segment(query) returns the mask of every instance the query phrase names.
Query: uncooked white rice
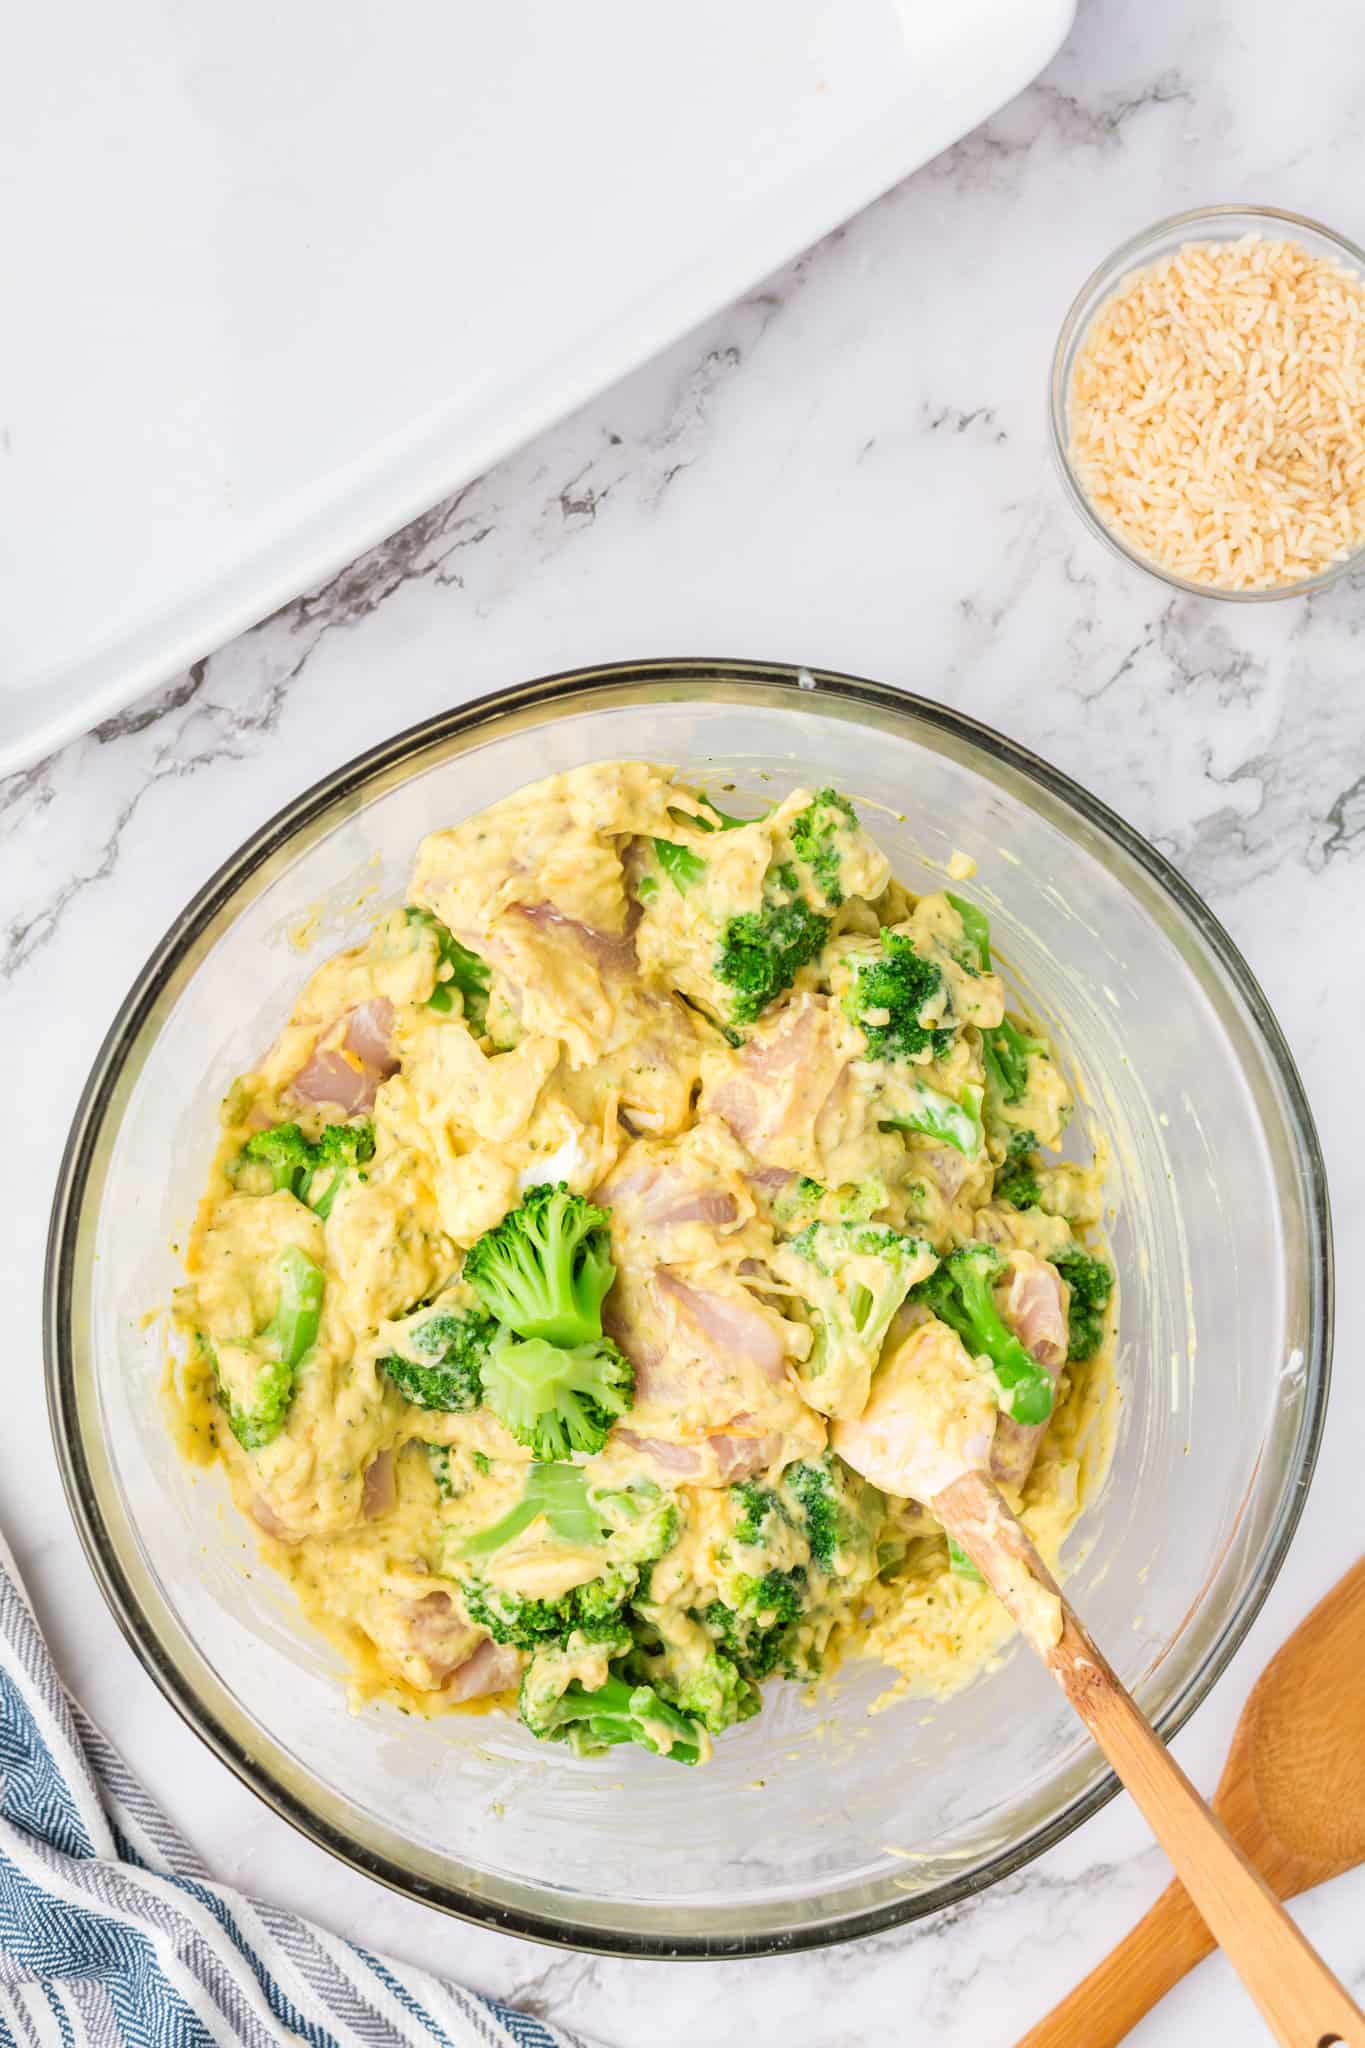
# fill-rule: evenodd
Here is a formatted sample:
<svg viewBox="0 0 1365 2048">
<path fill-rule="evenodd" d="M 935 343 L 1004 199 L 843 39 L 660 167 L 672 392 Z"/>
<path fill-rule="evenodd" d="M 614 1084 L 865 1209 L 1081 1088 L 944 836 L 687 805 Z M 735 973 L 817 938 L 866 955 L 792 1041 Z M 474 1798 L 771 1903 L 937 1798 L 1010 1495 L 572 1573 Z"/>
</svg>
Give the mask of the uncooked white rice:
<svg viewBox="0 0 1365 2048">
<path fill-rule="evenodd" d="M 1313 255 L 1294 242 L 1249 235 L 1235 242 L 1186 244 L 1153 266 L 1130 276 L 1096 314 L 1076 356 L 1069 397 L 1070 459 L 1078 480 L 1101 519 L 1135 550 L 1189 581 L 1232 590 L 1270 589 L 1317 575 L 1365 543 L 1365 282 L 1338 264 Z"/>
</svg>

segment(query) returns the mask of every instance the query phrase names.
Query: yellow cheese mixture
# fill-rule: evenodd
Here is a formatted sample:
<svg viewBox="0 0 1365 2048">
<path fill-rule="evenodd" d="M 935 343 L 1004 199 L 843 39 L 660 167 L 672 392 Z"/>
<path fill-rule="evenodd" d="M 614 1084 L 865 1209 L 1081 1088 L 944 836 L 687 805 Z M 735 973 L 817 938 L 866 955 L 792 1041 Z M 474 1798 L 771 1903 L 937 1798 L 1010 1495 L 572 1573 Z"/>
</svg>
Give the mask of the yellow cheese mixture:
<svg viewBox="0 0 1365 2048">
<path fill-rule="evenodd" d="M 657 766 L 610 761 L 544 780 L 421 844 L 407 901 L 308 981 L 279 1040 L 231 1090 L 175 1313 L 188 1342 L 177 1389 L 184 1443 L 225 1464 L 235 1498 L 311 1619 L 348 1653 L 358 1693 L 429 1713 L 516 1702 L 530 1730 L 595 1755 L 624 1740 L 688 1763 L 758 1707 L 768 1678 L 813 1682 L 849 1655 L 883 1660 L 897 1688 L 949 1691 L 976 1673 L 1008 1634 L 1008 1620 L 933 1519 L 933 1493 L 962 1470 L 991 1471 L 1049 1561 L 1105 1471 L 1117 1289 L 1090 1241 L 1101 1219 L 1098 1171 L 1057 1158 L 1073 1103 L 1049 1046 L 1007 1004 L 980 910 L 953 892 L 913 898 L 837 793 L 795 791 L 760 819 L 735 820 Z"/>
</svg>

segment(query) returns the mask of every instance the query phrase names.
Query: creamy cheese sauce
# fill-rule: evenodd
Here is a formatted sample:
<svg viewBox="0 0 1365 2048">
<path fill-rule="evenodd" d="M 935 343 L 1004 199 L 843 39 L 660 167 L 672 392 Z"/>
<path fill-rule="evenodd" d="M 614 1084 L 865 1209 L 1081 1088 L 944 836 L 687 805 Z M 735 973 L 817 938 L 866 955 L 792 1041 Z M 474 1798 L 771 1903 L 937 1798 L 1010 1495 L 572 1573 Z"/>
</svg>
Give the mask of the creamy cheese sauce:
<svg viewBox="0 0 1365 2048">
<path fill-rule="evenodd" d="M 1048 1563 L 1103 1478 L 1112 1434 L 1114 1290 L 1092 1355 L 1068 1362 L 1069 1287 L 1052 1263 L 1092 1237 L 1102 1215 L 1100 1168 L 1041 1156 L 1061 1145 L 1073 1104 L 1060 1064 L 1040 1045 L 1011 1101 L 992 1080 L 984 1050 L 1007 1015 L 1004 984 L 974 953 L 955 897 L 908 894 L 871 838 L 839 812 L 824 853 L 811 853 L 809 792 L 795 791 L 763 818 L 735 826 L 657 766 L 613 761 L 549 778 L 422 842 L 406 906 L 379 917 L 366 941 L 313 973 L 276 1044 L 231 1089 L 175 1312 L 187 1345 L 175 1382 L 183 1443 L 193 1456 L 219 1458 L 268 1559 L 352 1665 L 356 1693 L 429 1714 L 505 1699 L 524 1673 L 526 1650 L 494 1640 L 466 1597 L 469 1545 L 519 1507 L 534 1468 L 530 1450 L 485 1403 L 437 1408 L 408 1399 L 396 1364 L 420 1365 L 413 1311 L 476 1313 L 463 1256 L 537 1185 L 556 1181 L 608 1208 L 614 1273 L 602 1325 L 634 1368 L 633 1401 L 595 1455 L 578 1458 L 595 1501 L 668 1503 L 671 1536 L 635 1595 L 635 1611 L 675 1692 L 716 1649 L 714 1616 L 746 1557 L 735 1486 L 787 1487 L 751 1556 L 803 1588 L 779 1670 L 811 1678 L 850 1655 L 881 1659 L 897 1688 L 949 1692 L 983 1668 L 1010 1629 L 994 1596 L 952 1564 L 928 1502 L 961 1469 L 993 1469 Z M 1031 1430 L 1012 1418 L 998 1372 L 913 1293 L 956 1245 L 994 1247 L 996 1308 L 1054 1389 L 1051 1419 Z M 540 1512 L 479 1561 L 500 1597 L 558 1602 L 628 1556 L 628 1532 L 574 1534 Z M 822 939 L 767 1003 L 742 1016 L 724 947 L 779 904 Z M 890 1013 L 857 1001 L 868 964 L 889 956 L 889 932 L 936 972 L 918 1020 L 933 1040 L 909 1058 L 875 1042 Z M 242 1154 L 255 1135 L 292 1122 L 312 1144 L 338 1122 L 373 1131 L 369 1157 L 279 1186 Z M 816 1564 L 794 1482 L 832 1452 L 853 1469 L 835 1558 Z M 323 1277 L 315 1323 L 290 1324 L 284 1276 L 292 1254 Z M 593 1691 L 608 1678 L 608 1653 L 578 1636 L 556 1680 Z M 486 986 L 472 999 L 451 981 L 440 928 L 482 962 Z M 1028 1132 L 1035 1201 L 1004 1199 L 1010 1139 Z M 274 1361 L 279 1413 L 264 1423 L 262 1373 Z M 662 1752 L 677 1735 L 645 1717 Z M 309 1341 L 289 1367 L 290 1329 Z"/>
</svg>

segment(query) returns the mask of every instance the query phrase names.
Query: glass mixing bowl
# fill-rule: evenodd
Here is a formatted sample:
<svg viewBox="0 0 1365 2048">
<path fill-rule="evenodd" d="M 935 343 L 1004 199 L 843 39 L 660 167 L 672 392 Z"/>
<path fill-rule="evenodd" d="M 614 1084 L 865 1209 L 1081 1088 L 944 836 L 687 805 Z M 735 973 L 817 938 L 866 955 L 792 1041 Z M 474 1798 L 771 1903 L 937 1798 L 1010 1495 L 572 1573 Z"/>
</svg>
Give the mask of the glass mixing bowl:
<svg viewBox="0 0 1365 2048">
<path fill-rule="evenodd" d="M 665 759 L 742 811 L 799 782 L 848 789 L 912 888 L 938 888 L 954 848 L 971 852 L 1010 981 L 1061 1038 L 1087 1109 L 1109 1136 L 1113 1245 L 1122 1279 L 1122 1412 L 1110 1481 L 1071 1537 L 1069 1590 L 1125 1681 L 1166 1735 L 1179 1726 L 1227 1663 L 1273 1581 L 1304 1499 L 1322 1424 L 1329 1369 L 1330 1239 L 1323 1167 L 1299 1079 L 1266 1001 L 1225 933 L 1166 862 L 1093 797 L 1017 747 L 950 710 L 853 678 L 744 663 L 656 662 L 581 673 L 527 686 L 433 719 L 328 778 L 257 833 L 184 912 L 139 976 L 99 1056 L 76 1117 L 55 1200 L 48 1279 L 48 1368 L 52 1424 L 70 1501 L 93 1568 L 125 1632 L 168 1697 L 218 1754 L 277 1811 L 336 1854 L 414 1898 L 508 1930 L 577 1946 L 652 1955 L 764 1953 L 863 1935 L 935 1910 L 1012 1872 L 1099 1808 L 1116 1784 L 1046 1673 L 1020 1648 L 949 1703 L 903 1700 L 869 1717 L 888 1675 L 853 1665 L 814 1703 L 779 1683 L 761 1717 L 721 1739 L 712 1765 L 696 1773 L 633 1752 L 582 1763 L 497 1715 L 423 1721 L 346 1709 L 337 1657 L 302 1623 L 283 1584 L 261 1570 L 220 1476 L 181 1462 L 162 1422 L 163 1330 L 143 1327 L 146 1310 L 168 1300 L 214 1138 L 218 1099 L 275 1033 L 306 970 L 397 900 L 418 839 L 540 776 L 608 756 Z"/>
</svg>

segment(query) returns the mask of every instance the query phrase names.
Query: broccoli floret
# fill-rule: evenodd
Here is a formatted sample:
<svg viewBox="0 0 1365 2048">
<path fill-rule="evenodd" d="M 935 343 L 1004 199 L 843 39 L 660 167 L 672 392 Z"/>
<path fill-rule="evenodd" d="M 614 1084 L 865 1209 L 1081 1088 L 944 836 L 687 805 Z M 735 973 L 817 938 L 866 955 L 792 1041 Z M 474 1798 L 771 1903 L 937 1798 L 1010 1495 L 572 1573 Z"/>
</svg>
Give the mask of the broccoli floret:
<svg viewBox="0 0 1365 2048">
<path fill-rule="evenodd" d="M 982 1052 L 989 1090 L 997 1101 L 1012 1105 L 1022 1100 L 1027 1091 L 1029 1061 L 1035 1055 L 1048 1053 L 1047 1041 L 1022 1031 L 1008 1016 L 1001 1024 L 982 1031 Z"/>
<path fill-rule="evenodd" d="M 846 850 L 843 843 L 850 831 L 858 831 L 857 815 L 850 801 L 831 788 L 826 788 L 816 793 L 810 804 L 795 817 L 788 830 L 792 851 L 809 872 L 814 892 L 830 910 L 837 909 L 844 901 L 843 866 Z"/>
<path fill-rule="evenodd" d="M 531 1467 L 521 1501 L 495 1523 L 447 1552 L 447 1567 L 458 1580 L 469 1617 L 500 1641 L 526 1648 L 545 1642 L 565 1643 L 575 1631 L 594 1644 L 627 1625 L 624 1609 L 641 1591 L 642 1573 L 673 1542 L 677 1525 L 675 1504 L 649 1481 L 638 1488 L 608 1490 L 591 1487 L 581 1467 L 555 1464 Z M 535 1598 L 499 1585 L 495 1567 L 481 1562 L 470 1571 L 471 1560 L 488 1560 L 542 1516 L 555 1536 L 576 1548 L 601 1548 L 602 1569 L 556 1598 Z"/>
<path fill-rule="evenodd" d="M 706 981 L 696 986 L 695 962 L 676 961 L 683 971 L 682 993 L 706 1012 L 725 1035 L 753 1024 L 765 1008 L 791 987 L 800 970 L 817 957 L 828 940 L 832 914 L 853 888 L 878 871 L 875 851 L 861 833 L 851 806 L 834 791 L 823 791 L 788 819 L 772 843 L 757 908 L 748 890 L 730 915 L 722 905 L 714 909 L 714 948 Z M 653 854 L 682 892 L 696 887 L 709 862 L 693 848 L 664 839 L 654 842 Z M 730 820 L 673 806 L 673 814 L 697 831 L 753 828 L 757 839 L 757 821 Z M 661 944 L 677 944 L 665 934 Z"/>
<path fill-rule="evenodd" d="M 626 1489 L 606 1489 L 590 1486 L 583 1468 L 561 1463 L 530 1465 L 521 1501 L 496 1522 L 461 1543 L 456 1557 L 461 1560 L 488 1556 L 508 1544 L 541 1515 L 555 1534 L 573 1546 L 607 1545 L 611 1563 L 642 1567 L 662 1555 L 673 1543 L 677 1530 L 677 1504 L 650 1480 Z M 472 1454 L 476 1469 L 487 1472 L 490 1462 L 479 1453 Z"/>
<path fill-rule="evenodd" d="M 719 1735 L 729 1728 L 760 1713 L 763 1701 L 756 1683 L 745 1677 L 731 1657 L 716 1649 L 686 1671 L 675 1675 L 662 1671 L 651 1679 L 656 1690 L 681 1712 L 701 1722 L 711 1736 Z"/>
<path fill-rule="evenodd" d="M 246 1168 L 264 1168 L 270 1175 L 272 1193 L 286 1189 L 325 1220 L 345 1177 L 374 1156 L 375 1141 L 372 1123 L 363 1119 L 351 1123 L 339 1122 L 325 1126 L 316 1141 L 310 1141 L 296 1122 L 284 1122 L 249 1137 L 231 1168 L 231 1178 L 238 1180 Z M 319 1170 L 326 1170 L 329 1178 L 319 1186 L 314 1182 Z"/>
<path fill-rule="evenodd" d="M 948 1143 L 970 1160 L 977 1157 L 984 1139 L 981 1111 L 983 1091 L 977 1084 L 966 1083 L 955 1100 L 920 1080 L 899 1080 L 876 1101 L 876 1112 L 883 1127 L 912 1130 Z"/>
<path fill-rule="evenodd" d="M 464 1488 L 457 1480 L 452 1468 L 450 1446 L 426 1442 L 424 1446 L 431 1474 L 441 1501 L 457 1500 Z"/>
<path fill-rule="evenodd" d="M 803 1611 L 808 1573 L 800 1565 L 784 1570 L 774 1567 L 760 1577 L 737 1576 L 728 1587 L 730 1601 L 715 1600 L 707 1606 L 703 1619 L 730 1658 L 746 1676 L 759 1681 L 771 1675 L 781 1661 L 784 1635 Z"/>
<path fill-rule="evenodd" d="M 982 1030 L 982 1050 L 987 1079 L 987 1091 L 996 1103 L 1015 1104 L 1023 1098 L 1028 1088 L 1028 1061 L 1033 1056 L 1048 1053 L 1047 1041 L 1029 1034 L 1007 1017 L 999 1025 Z M 989 972 L 992 964 L 989 922 L 984 913 L 968 901 L 948 891 L 947 898 L 962 922 L 967 947 L 960 962 L 975 974 Z"/>
<path fill-rule="evenodd" d="M 810 1352 L 799 1368 L 807 1400 L 825 1414 L 851 1418 L 861 1414 L 891 1321 L 913 1283 L 932 1269 L 934 1253 L 928 1244 L 876 1223 L 811 1223 L 777 1253 L 772 1263 L 777 1276 L 807 1308 L 813 1333 Z"/>
<path fill-rule="evenodd" d="M 496 1641 L 522 1648 L 534 1648 L 544 1642 L 563 1643 L 577 1631 L 589 1642 L 616 1641 L 623 1629 L 622 1610 L 635 1589 L 637 1574 L 632 1570 L 616 1567 L 552 1600 L 536 1598 L 511 1591 L 474 1577 L 461 1580 L 461 1596 L 471 1622 L 486 1629 Z"/>
<path fill-rule="evenodd" d="M 676 1501 L 651 1480 L 641 1479 L 626 1488 L 611 1489 L 594 1486 L 588 1489 L 588 1499 L 593 1512 L 601 1517 L 606 1526 L 611 1555 L 615 1560 L 639 1566 L 642 1570 L 670 1550 L 678 1535 L 679 1513 Z M 538 1468 L 559 1473 L 578 1468 L 557 1465 Z"/>
<path fill-rule="evenodd" d="M 685 894 L 701 880 L 705 873 L 707 864 L 703 858 L 682 844 L 656 836 L 653 841 L 654 852 L 661 868 L 681 894 Z"/>
<path fill-rule="evenodd" d="M 750 1681 L 756 1684 L 775 1672 L 803 1681 L 817 1675 L 831 1631 L 847 1610 L 849 1594 L 877 1574 L 876 1535 L 883 1511 L 882 1498 L 830 1453 L 821 1459 L 790 1466 L 755 1518 L 753 1496 L 739 1485 L 729 1490 L 732 1540 L 713 1549 L 713 1587 L 693 1614 L 713 1644 Z M 685 1644 L 675 1663 L 681 1674 L 696 1660 Z"/>
<path fill-rule="evenodd" d="M 700 1723 L 677 1710 L 648 1685 L 633 1683 L 613 1671 L 601 1685 L 589 1691 L 576 1676 L 573 1645 L 566 1651 L 553 1650 L 535 1655 L 523 1678 L 519 1698 L 520 1718 L 538 1738 L 565 1741 L 581 1756 L 599 1756 L 618 1744 L 633 1743 L 655 1754 L 692 1766 L 710 1754 L 709 1739 Z"/>
<path fill-rule="evenodd" d="M 741 913 L 726 920 L 713 970 L 717 979 L 734 990 L 730 1014 L 736 1024 L 750 1024 L 791 985 L 798 971 L 821 952 L 829 933 L 829 919 L 812 910 L 798 894 L 770 898 L 761 911 Z"/>
<path fill-rule="evenodd" d="M 775 1221 L 787 1230 L 798 1231 L 811 1222 L 825 1220 L 855 1222 L 866 1222 L 890 1201 L 888 1190 L 881 1180 L 874 1178 L 859 1182 L 843 1183 L 831 1190 L 809 1176 L 794 1178 L 773 1198 L 772 1211 Z"/>
<path fill-rule="evenodd" d="M 737 1512 L 732 1529 L 736 1541 L 751 1546 L 761 1542 L 764 1523 L 776 1505 L 776 1495 L 771 1487 L 756 1479 L 748 1479 L 731 1484 L 729 1497 Z"/>
<path fill-rule="evenodd" d="M 1046 1422 L 1053 1408 L 1053 1387 L 1049 1376 L 1006 1325 L 994 1301 L 993 1288 L 1005 1264 L 999 1252 L 988 1244 L 968 1244 L 951 1251 L 932 1275 L 913 1290 L 913 1295 L 959 1335 L 967 1351 L 974 1357 L 988 1358 L 1002 1394 L 1001 1408 L 1023 1425 Z"/>
<path fill-rule="evenodd" d="M 483 1367 L 498 1327 L 493 1317 L 477 1310 L 465 1313 L 440 1308 L 416 1312 L 397 1327 L 397 1339 L 404 1351 L 388 1353 L 377 1362 L 405 1399 L 422 1408 L 452 1412 L 469 1412 L 483 1400 Z"/>
<path fill-rule="evenodd" d="M 616 1274 L 609 1254 L 609 1213 L 557 1183 L 531 1187 L 520 1204 L 474 1244 L 465 1259 L 464 1276 L 490 1313 L 520 1337 L 565 1347 L 591 1343 L 602 1338 L 601 1306 Z"/>
<path fill-rule="evenodd" d="M 1030 1130 L 1016 1129 L 1010 1136 L 1005 1160 L 997 1171 L 994 1184 L 994 1197 L 1019 1209 L 1037 1206 L 1040 1201 L 1040 1189 L 1033 1160 L 1037 1147 L 1036 1134 Z"/>
<path fill-rule="evenodd" d="M 280 1255 L 277 1263 L 278 1297 L 275 1315 L 247 1349 L 259 1362 L 249 1400 L 239 1402 L 224 1384 L 211 1346 L 202 1339 L 214 1369 L 219 1397 L 226 1410 L 230 1429 L 245 1450 L 257 1450 L 272 1441 L 282 1429 L 295 1392 L 299 1366 L 318 1338 L 325 1279 L 320 1268 L 299 1247 L 289 1246 Z"/>
<path fill-rule="evenodd" d="M 955 1035 L 952 1027 L 939 1024 L 945 1005 L 942 969 L 919 954 L 906 934 L 886 928 L 881 934 L 881 954 L 852 960 L 852 980 L 844 1000 L 845 1013 L 863 1032 L 869 1059 L 911 1060 L 928 1051 L 935 1058 L 947 1051 Z M 921 1021 L 925 1011 L 930 1013 L 929 1023 Z"/>
<path fill-rule="evenodd" d="M 797 1503 L 804 1518 L 812 1559 L 826 1572 L 832 1572 L 839 1533 L 840 1506 L 831 1456 L 818 1463 L 803 1461 L 790 1467 L 784 1475 L 784 1484 Z"/>
<path fill-rule="evenodd" d="M 406 906 L 405 915 L 409 925 L 429 931 L 434 938 L 437 951 L 436 984 L 426 1006 L 441 1015 L 452 1011 L 455 991 L 461 995 L 464 1016 L 477 1036 L 486 1030 L 489 989 L 491 980 L 490 970 L 480 956 L 465 947 L 433 913 L 420 906 Z"/>
<path fill-rule="evenodd" d="M 355 1123 L 333 1123 L 323 1127 L 315 1146 L 315 1169 L 329 1172 L 330 1176 L 319 1193 L 314 1185 L 309 1192 L 309 1205 L 323 1221 L 329 1216 L 336 1196 L 347 1176 L 373 1157 L 375 1150 L 374 1128 L 367 1120 Z"/>
<path fill-rule="evenodd" d="M 1066 1281 L 1070 1290 L 1068 1321 L 1069 1337 L 1068 1360 L 1083 1361 L 1093 1356 L 1103 1337 L 1105 1314 L 1112 1291 L 1114 1276 L 1108 1265 L 1076 1248 L 1054 1258 L 1052 1262 Z"/>
<path fill-rule="evenodd" d="M 244 1166 L 259 1166 L 269 1171 L 272 1192 L 287 1190 L 301 1200 L 316 1162 L 313 1147 L 297 1122 L 285 1122 L 253 1134 L 243 1146 L 231 1170 L 231 1176 L 236 1180 Z"/>
<path fill-rule="evenodd" d="M 800 1461 L 787 1468 L 782 1481 L 783 1491 L 794 1506 L 808 1544 L 813 1565 L 829 1576 L 841 1578 L 870 1576 L 875 1567 L 874 1538 L 884 1504 L 881 1495 L 853 1472 L 831 1451 L 818 1460 Z"/>
<path fill-rule="evenodd" d="M 592 1455 L 602 1449 L 614 1421 L 628 1410 L 634 1395 L 634 1371 L 626 1357 L 604 1336 L 568 1348 L 539 1338 L 521 1339 L 500 1328 L 489 1350 L 482 1374 L 485 1402 L 519 1442 L 529 1447 L 535 1460 L 567 1460 L 577 1453 Z"/>
<path fill-rule="evenodd" d="M 802 1226 L 816 1217 L 825 1201 L 828 1192 L 824 1185 L 809 1176 L 793 1176 L 773 1199 L 772 1209 L 775 1220 L 786 1227 Z"/>
</svg>

